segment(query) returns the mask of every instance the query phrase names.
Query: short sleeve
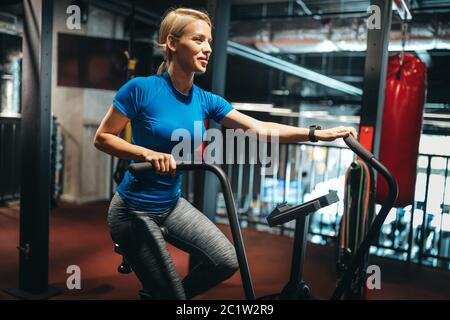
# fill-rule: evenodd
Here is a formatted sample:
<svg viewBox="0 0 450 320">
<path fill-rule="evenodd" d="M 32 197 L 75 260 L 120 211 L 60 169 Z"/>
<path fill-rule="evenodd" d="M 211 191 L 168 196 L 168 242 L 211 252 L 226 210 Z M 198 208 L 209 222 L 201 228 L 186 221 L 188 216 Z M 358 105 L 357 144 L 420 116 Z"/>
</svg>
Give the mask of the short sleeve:
<svg viewBox="0 0 450 320">
<path fill-rule="evenodd" d="M 131 120 L 137 116 L 143 95 L 141 82 L 143 78 L 134 78 L 129 81 L 120 88 L 116 94 L 113 100 L 113 105 L 127 117 Z"/>
<path fill-rule="evenodd" d="M 218 123 L 232 110 L 234 109 L 232 105 L 227 101 L 223 98 L 217 95 L 208 92 L 208 96 L 206 110 L 206 117 L 212 119 Z"/>
</svg>

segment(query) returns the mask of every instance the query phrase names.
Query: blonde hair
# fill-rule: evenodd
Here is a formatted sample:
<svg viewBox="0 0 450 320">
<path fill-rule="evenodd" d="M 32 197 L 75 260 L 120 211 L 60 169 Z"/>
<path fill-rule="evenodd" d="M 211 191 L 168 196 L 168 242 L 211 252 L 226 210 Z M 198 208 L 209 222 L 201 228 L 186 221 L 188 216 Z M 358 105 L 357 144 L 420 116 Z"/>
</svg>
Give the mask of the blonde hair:
<svg viewBox="0 0 450 320">
<path fill-rule="evenodd" d="M 163 54 L 164 60 L 159 67 L 157 73 L 160 74 L 167 68 L 172 59 L 172 55 L 166 44 L 168 35 L 172 35 L 175 39 L 179 38 L 183 35 L 185 27 L 189 24 L 198 20 L 203 20 L 212 28 L 212 24 L 209 15 L 205 12 L 193 9 L 185 8 L 172 8 L 166 12 L 160 25 L 158 46 L 163 50 Z"/>
</svg>

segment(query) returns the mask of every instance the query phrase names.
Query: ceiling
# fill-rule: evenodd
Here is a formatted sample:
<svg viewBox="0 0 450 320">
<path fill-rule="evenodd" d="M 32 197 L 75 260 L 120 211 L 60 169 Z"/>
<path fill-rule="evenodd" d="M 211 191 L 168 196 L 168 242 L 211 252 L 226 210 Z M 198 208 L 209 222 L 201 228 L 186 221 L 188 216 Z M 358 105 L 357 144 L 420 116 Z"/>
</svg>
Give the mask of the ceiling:
<svg viewBox="0 0 450 320">
<path fill-rule="evenodd" d="M 232 0 L 232 5 L 246 5 L 269 4 L 276 4 L 292 2 L 293 3 L 302 3 L 308 7 L 313 13 L 317 13 L 319 11 L 337 10 L 350 11 L 366 10 L 370 2 L 369 0 L 306 0 L 298 1 L 294 0 L 290 1 L 282 0 Z M 450 1 L 446 0 L 411 0 L 410 2 L 412 5 L 413 9 L 440 8 L 446 8 L 450 9 Z"/>
</svg>

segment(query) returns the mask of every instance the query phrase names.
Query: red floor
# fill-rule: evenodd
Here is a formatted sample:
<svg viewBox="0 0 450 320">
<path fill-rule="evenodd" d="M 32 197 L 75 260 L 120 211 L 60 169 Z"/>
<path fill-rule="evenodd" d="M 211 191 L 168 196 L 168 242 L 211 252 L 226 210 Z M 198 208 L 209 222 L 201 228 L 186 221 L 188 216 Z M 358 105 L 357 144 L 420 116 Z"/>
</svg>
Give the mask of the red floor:
<svg viewBox="0 0 450 320">
<path fill-rule="evenodd" d="M 49 283 L 64 292 L 52 299 L 137 299 L 140 286 L 134 274 L 122 275 L 116 271 L 121 259 L 113 250 L 106 223 L 107 203 L 99 203 L 81 206 L 62 204 L 50 215 L 50 268 Z M 450 299 L 450 271 L 414 267 L 409 268 L 406 264 L 390 260 L 375 258 L 372 261 L 380 265 L 382 274 L 382 289 L 371 292 L 371 299 Z M 289 274 L 292 239 L 246 229 L 243 234 L 248 253 L 248 258 L 257 296 L 268 294 L 279 290 L 287 280 Z M 17 208 L 0 208 L 0 290 L 17 286 L 18 272 L 18 255 L 16 247 L 18 243 L 19 212 Z M 320 297 L 328 297 L 333 290 L 336 280 L 332 248 L 309 244 L 305 269 L 305 279 L 309 283 L 313 293 Z M 239 273 L 232 278 L 196 299 L 244 299 Z M 67 275 L 66 270 L 69 265 L 78 265 L 81 269 L 81 290 L 67 290 L 66 283 Z M 176 248 L 169 246 L 181 278 L 187 273 L 188 256 Z M 15 299 L 1 290 L 0 299 Z M 229 236 L 228 226 L 220 226 L 223 231 Z"/>
</svg>

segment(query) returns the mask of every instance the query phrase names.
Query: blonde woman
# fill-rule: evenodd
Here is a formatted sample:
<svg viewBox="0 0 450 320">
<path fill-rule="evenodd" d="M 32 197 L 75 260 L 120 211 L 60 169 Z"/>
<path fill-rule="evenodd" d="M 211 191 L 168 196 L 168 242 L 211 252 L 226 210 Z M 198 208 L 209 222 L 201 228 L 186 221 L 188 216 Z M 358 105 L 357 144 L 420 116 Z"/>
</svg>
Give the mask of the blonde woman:
<svg viewBox="0 0 450 320">
<path fill-rule="evenodd" d="M 205 73 L 212 51 L 211 20 L 205 12 L 184 8 L 168 10 L 160 25 L 159 42 L 164 51 L 164 61 L 159 68 L 157 75 L 132 79 L 118 91 L 109 110 L 98 128 L 94 143 L 99 150 L 126 160 L 151 162 L 155 170 L 137 178 L 127 171 L 111 202 L 108 214 L 108 223 L 113 240 L 119 245 L 146 292 L 154 299 L 189 299 L 210 289 L 233 275 L 239 269 L 233 245 L 213 223 L 181 196 L 182 173 L 176 171 L 176 163 L 170 152 L 177 142 L 171 140 L 171 135 L 174 130 L 182 128 L 188 130 L 194 138 L 194 122 L 212 119 L 228 128 L 259 131 L 277 129 L 280 143 L 314 140 L 330 141 L 350 134 L 357 136 L 353 128 L 342 127 L 316 131 L 273 123 L 262 122 L 238 112 L 224 99 L 193 84 L 195 73 Z M 199 262 L 182 281 L 179 277 L 164 240 L 197 257 Z M 132 144 L 122 140 L 118 135 L 130 120 L 132 127 Z"/>
</svg>

